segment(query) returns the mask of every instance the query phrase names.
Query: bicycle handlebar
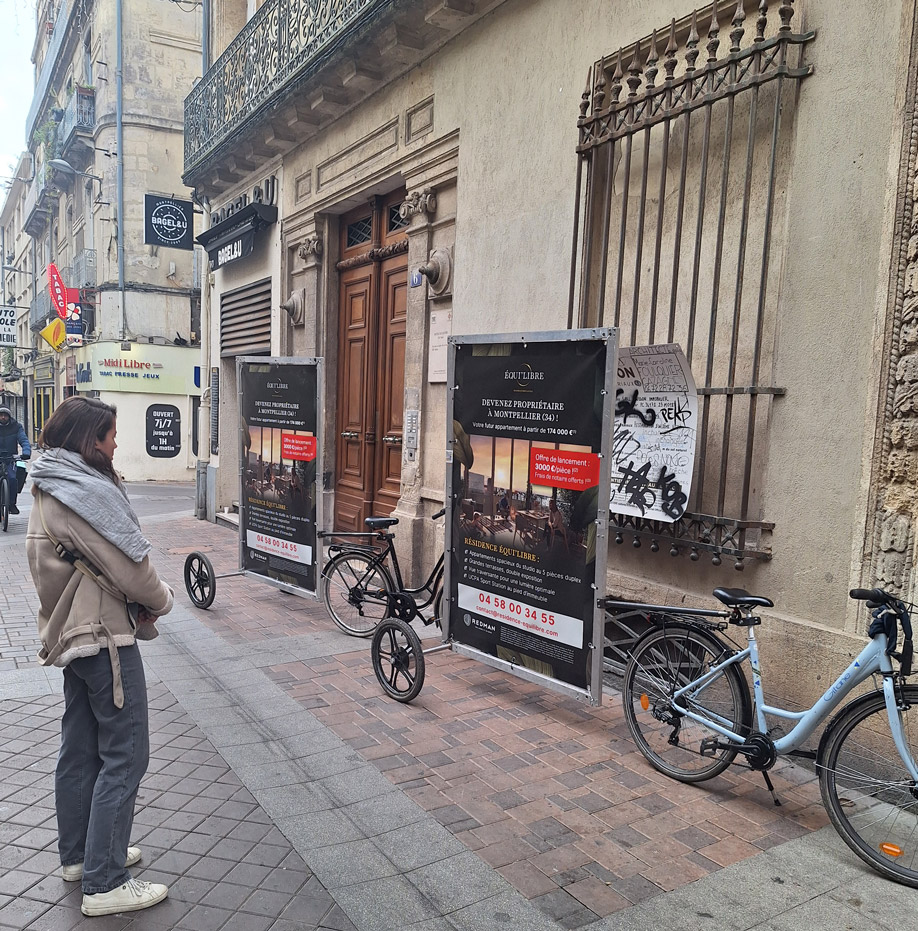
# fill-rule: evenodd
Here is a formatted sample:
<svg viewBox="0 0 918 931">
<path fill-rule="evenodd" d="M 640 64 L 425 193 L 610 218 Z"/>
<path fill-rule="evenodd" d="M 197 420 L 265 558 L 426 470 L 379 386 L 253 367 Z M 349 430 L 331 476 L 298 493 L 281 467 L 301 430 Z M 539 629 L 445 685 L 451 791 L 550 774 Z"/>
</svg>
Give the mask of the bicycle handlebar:
<svg viewBox="0 0 918 931">
<path fill-rule="evenodd" d="M 851 589 L 848 596 L 853 599 L 857 600 L 868 601 L 868 607 L 877 607 L 883 605 L 893 605 L 899 601 L 897 597 L 881 589 L 876 588 L 872 589 Z M 869 604 L 871 602 L 875 602 L 875 604 Z"/>
<path fill-rule="evenodd" d="M 908 606 L 895 595 L 878 588 L 872 589 L 853 589 L 848 593 L 852 599 L 866 601 L 868 608 L 874 609 L 872 614 L 873 620 L 867 634 L 872 637 L 881 632 L 886 634 L 888 644 L 886 652 L 899 660 L 902 677 L 908 677 L 912 671 L 913 655 L 912 628 Z M 895 652 L 897 641 L 897 620 L 903 629 L 903 643 L 901 652 Z"/>
</svg>

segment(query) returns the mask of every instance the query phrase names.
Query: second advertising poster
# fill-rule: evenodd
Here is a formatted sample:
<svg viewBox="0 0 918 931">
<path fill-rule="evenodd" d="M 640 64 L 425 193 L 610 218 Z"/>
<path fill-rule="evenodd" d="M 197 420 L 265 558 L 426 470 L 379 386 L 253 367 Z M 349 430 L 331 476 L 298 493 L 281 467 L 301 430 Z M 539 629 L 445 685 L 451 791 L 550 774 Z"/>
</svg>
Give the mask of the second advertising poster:
<svg viewBox="0 0 918 931">
<path fill-rule="evenodd" d="M 591 330 L 526 336 L 451 337 L 448 496 L 452 503 L 448 532 L 449 637 L 456 649 L 597 704 L 600 699 L 599 665 L 591 644 L 601 641 L 601 613 L 597 607 L 596 580 L 605 576 L 609 475 L 608 457 L 601 456 L 611 437 L 615 355 L 614 330 Z"/>
</svg>

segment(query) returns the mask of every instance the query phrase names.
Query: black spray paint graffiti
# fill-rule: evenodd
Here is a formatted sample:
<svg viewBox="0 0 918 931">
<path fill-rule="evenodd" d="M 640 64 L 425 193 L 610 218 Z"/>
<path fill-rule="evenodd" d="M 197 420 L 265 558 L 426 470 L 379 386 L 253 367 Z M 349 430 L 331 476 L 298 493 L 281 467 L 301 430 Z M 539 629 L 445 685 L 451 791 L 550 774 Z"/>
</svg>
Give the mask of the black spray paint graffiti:
<svg viewBox="0 0 918 931">
<path fill-rule="evenodd" d="M 616 393 L 617 401 L 615 417 L 620 418 L 623 424 L 627 424 L 627 420 L 629 416 L 636 416 L 646 426 L 651 426 L 655 423 L 656 417 L 656 411 L 652 408 L 647 408 L 646 413 L 639 412 L 636 408 L 639 392 L 636 388 L 629 399 L 621 396 L 625 394 L 623 389 L 617 389 Z"/>
<path fill-rule="evenodd" d="M 622 426 L 616 425 L 613 438 L 612 457 L 615 465 L 620 466 L 627 458 L 636 456 L 641 449 L 641 443 L 634 435 L 632 431 Z"/>
<path fill-rule="evenodd" d="M 661 418 L 666 425 L 672 425 L 676 427 L 683 426 L 688 422 L 691 416 L 691 411 L 687 402 L 685 399 L 676 399 L 659 409 L 659 413 Z"/>
<path fill-rule="evenodd" d="M 650 479 L 651 464 L 647 462 L 638 469 L 634 469 L 634 463 L 632 459 L 626 467 L 619 467 L 620 479 L 618 490 L 625 493 L 629 505 L 639 508 L 642 515 L 656 504 L 658 490 L 661 497 L 660 508 L 666 515 L 675 520 L 683 515 L 688 497 L 683 493 L 680 482 L 676 481 L 674 473 L 667 474 L 666 468 L 662 467 L 655 482 Z"/>
</svg>

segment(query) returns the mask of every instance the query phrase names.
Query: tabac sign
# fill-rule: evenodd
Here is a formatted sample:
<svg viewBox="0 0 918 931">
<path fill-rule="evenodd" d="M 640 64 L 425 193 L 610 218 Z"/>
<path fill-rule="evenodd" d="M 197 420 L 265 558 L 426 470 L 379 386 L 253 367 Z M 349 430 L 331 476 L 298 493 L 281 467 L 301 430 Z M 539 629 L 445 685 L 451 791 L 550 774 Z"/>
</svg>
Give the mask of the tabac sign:
<svg viewBox="0 0 918 931">
<path fill-rule="evenodd" d="M 67 319 L 67 289 L 59 272 L 55 264 L 51 262 L 47 267 L 50 300 L 59 318 L 63 320 Z"/>
</svg>

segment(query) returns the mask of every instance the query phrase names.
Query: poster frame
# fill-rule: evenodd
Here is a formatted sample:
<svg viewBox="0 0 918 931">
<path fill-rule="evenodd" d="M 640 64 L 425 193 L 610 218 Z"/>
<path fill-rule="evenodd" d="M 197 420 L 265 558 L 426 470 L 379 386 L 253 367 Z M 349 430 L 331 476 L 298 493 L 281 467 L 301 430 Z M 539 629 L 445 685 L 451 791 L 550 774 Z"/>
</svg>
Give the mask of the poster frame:
<svg viewBox="0 0 918 931">
<path fill-rule="evenodd" d="M 450 608 L 445 612 L 442 641 L 454 652 L 510 673 L 517 677 L 569 696 L 593 706 L 601 705 L 603 686 L 603 652 L 605 613 L 602 606 L 607 568 L 609 520 L 609 494 L 600 494 L 598 500 L 592 631 L 588 642 L 590 675 L 588 687 L 583 689 L 456 641 L 452 634 L 453 613 L 459 611 L 452 602 L 451 574 L 454 507 L 447 506 L 445 528 L 444 597 Z M 543 344 L 582 341 L 604 341 L 606 349 L 601 427 L 599 488 L 609 489 L 611 481 L 611 460 L 607 452 L 611 448 L 613 425 L 618 347 L 618 328 L 602 327 L 585 329 L 449 336 L 448 341 L 447 385 L 446 500 L 451 503 L 456 501 L 453 485 L 453 429 L 455 394 L 459 387 L 456 383 L 456 355 L 458 346 L 502 343 Z"/>
<path fill-rule="evenodd" d="M 244 576 L 254 578 L 286 593 L 318 600 L 320 596 L 324 551 L 319 534 L 323 525 L 323 497 L 321 485 L 322 465 L 324 454 L 324 419 L 320 405 L 324 392 L 324 357 L 287 357 L 258 355 L 254 356 L 236 356 L 237 409 L 239 414 L 237 453 L 239 459 L 238 488 L 240 514 L 246 506 L 244 491 L 245 474 L 244 445 L 242 379 L 242 367 L 245 363 L 264 365 L 314 365 L 316 369 L 316 420 L 317 458 L 315 503 L 316 513 L 315 527 L 316 531 L 316 543 L 314 547 L 314 557 L 316 588 L 315 592 L 270 578 L 258 572 L 244 567 L 244 554 L 245 542 L 242 531 L 243 521 L 240 515 L 238 554 L 239 572 Z"/>
</svg>

